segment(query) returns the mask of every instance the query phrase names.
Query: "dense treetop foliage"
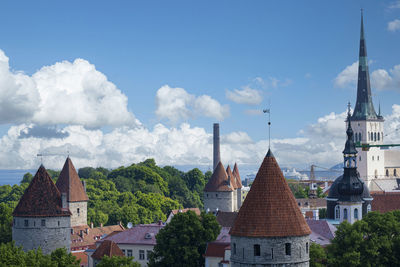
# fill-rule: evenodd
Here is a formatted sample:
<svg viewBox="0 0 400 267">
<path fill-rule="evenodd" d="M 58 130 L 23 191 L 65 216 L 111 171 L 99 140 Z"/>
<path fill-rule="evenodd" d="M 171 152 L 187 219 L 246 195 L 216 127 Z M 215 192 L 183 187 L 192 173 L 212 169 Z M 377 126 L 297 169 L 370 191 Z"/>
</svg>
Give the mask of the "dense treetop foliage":
<svg viewBox="0 0 400 267">
<path fill-rule="evenodd" d="M 106 254 L 96 266 L 97 267 L 138 267 L 142 266 L 137 262 L 133 262 L 133 257 L 122 257 L 116 256 L 108 257 Z"/>
<path fill-rule="evenodd" d="M 219 233 L 221 228 L 217 221 L 215 215 L 203 213 L 198 217 L 192 210 L 185 213 L 179 213 L 172 218 L 171 222 L 161 229 L 156 237 L 157 243 L 153 251 L 150 255 L 149 267 L 163 267 L 176 266 L 177 262 L 181 266 L 204 266 L 204 259 L 203 255 L 205 251 L 207 243 L 216 239 Z"/>
<path fill-rule="evenodd" d="M 28 266 L 47 267 L 79 267 L 80 260 L 77 260 L 76 257 L 67 252 L 66 249 L 60 248 L 55 250 L 49 255 L 44 255 L 40 248 L 37 250 L 31 250 L 27 252 L 24 252 L 21 247 L 16 247 L 13 242 L 10 242 L 6 244 L 0 244 L 0 266 L 18 266 L 24 267 Z"/>
</svg>

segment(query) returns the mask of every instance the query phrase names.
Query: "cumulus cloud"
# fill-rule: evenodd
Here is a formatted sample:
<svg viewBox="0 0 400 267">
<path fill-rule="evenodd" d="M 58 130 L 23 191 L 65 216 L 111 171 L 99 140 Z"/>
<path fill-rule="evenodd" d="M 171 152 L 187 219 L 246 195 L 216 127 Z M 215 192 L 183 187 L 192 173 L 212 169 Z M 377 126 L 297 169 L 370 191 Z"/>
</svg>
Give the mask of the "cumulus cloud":
<svg viewBox="0 0 400 267">
<path fill-rule="evenodd" d="M 371 75 L 371 82 L 373 87 L 379 90 L 400 90 L 400 65 L 397 65 L 388 71 L 381 69 L 375 70 Z"/>
<path fill-rule="evenodd" d="M 357 82 L 358 68 L 358 61 L 357 61 L 352 64 L 348 66 L 346 66 L 346 68 L 338 74 L 334 81 L 334 85 L 337 87 L 342 88 L 344 88 Z"/>
<path fill-rule="evenodd" d="M 20 132 L 20 138 L 38 137 L 39 138 L 64 138 L 68 137 L 69 134 L 66 132 L 58 130 L 56 127 L 42 126 L 36 125 L 32 125 L 29 127 L 27 127 Z"/>
<path fill-rule="evenodd" d="M 10 70 L 8 59 L 0 49 L 0 123 L 11 123 L 26 122 L 47 125 L 63 124 L 82 125 L 86 127 L 118 126 L 125 125 L 134 126 L 140 124 L 127 108 L 127 98 L 112 82 L 108 81 L 106 76 L 97 70 L 94 65 L 83 59 L 77 59 L 72 62 L 64 61 L 58 62 L 53 65 L 43 67 L 31 76 Z"/>
<path fill-rule="evenodd" d="M 221 121 L 229 115 L 229 106 L 225 105 L 221 105 L 218 101 L 207 95 L 196 96 L 188 93 L 184 88 L 173 88 L 167 85 L 163 85 L 156 93 L 156 115 L 161 119 L 168 119 L 171 123 L 175 124 L 182 120 L 186 120 L 189 118 L 194 118 L 198 116 L 203 116 L 217 119 Z"/>
<path fill-rule="evenodd" d="M 262 97 L 261 91 L 254 89 L 250 88 L 249 86 L 245 86 L 240 91 L 239 89 L 229 90 L 226 91 L 226 97 L 235 103 L 253 105 L 257 105 L 261 103 L 263 98 Z"/>
<path fill-rule="evenodd" d="M 388 23 L 388 27 L 387 27 L 389 31 L 396 32 L 394 31 L 400 30 L 400 20 L 398 19 L 394 19 L 396 20 L 391 21 Z"/>
</svg>

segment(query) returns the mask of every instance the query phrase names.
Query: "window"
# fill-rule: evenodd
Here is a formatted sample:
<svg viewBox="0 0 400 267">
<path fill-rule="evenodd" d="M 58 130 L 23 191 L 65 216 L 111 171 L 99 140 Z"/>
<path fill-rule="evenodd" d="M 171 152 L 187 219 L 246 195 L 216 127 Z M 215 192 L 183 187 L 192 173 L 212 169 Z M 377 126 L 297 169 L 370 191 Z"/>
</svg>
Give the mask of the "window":
<svg viewBox="0 0 400 267">
<path fill-rule="evenodd" d="M 359 156 L 359 161 L 361 161 L 361 156 Z"/>
<path fill-rule="evenodd" d="M 377 160 L 379 161 L 379 156 L 377 156 Z"/>
<path fill-rule="evenodd" d="M 216 197 L 218 197 L 218 194 L 216 194 Z"/>
<path fill-rule="evenodd" d="M 36 221 L 33 221 L 33 226 L 36 226 Z"/>
<path fill-rule="evenodd" d="M 139 250 L 139 260 L 144 260 L 145 259 L 144 250 Z"/>
<path fill-rule="evenodd" d="M 285 243 L 285 254 L 289 256 L 291 255 L 291 243 Z"/>
<path fill-rule="evenodd" d="M 123 254 L 126 255 L 125 253 L 127 252 L 123 249 L 122 250 Z"/>
<path fill-rule="evenodd" d="M 374 141 L 378 140 L 377 139 L 377 136 L 375 131 L 374 136 Z"/>
<path fill-rule="evenodd" d="M 374 161 L 374 156 L 372 156 L 372 161 Z"/>
<path fill-rule="evenodd" d="M 260 245 L 259 244 L 255 244 L 254 247 L 254 256 L 260 256 Z"/>
<path fill-rule="evenodd" d="M 375 170 L 375 178 L 377 178 L 378 174 L 377 170 Z"/>
<path fill-rule="evenodd" d="M 236 255 L 236 243 L 233 243 L 233 254 Z"/>
<path fill-rule="evenodd" d="M 309 244 L 310 243 L 306 242 L 306 254 L 310 253 L 309 252 Z"/>
<path fill-rule="evenodd" d="M 354 219 L 358 219 L 358 209 L 356 209 L 358 208 L 354 209 Z"/>
<path fill-rule="evenodd" d="M 58 221 L 58 226 L 60 226 L 60 221 Z"/>
<path fill-rule="evenodd" d="M 128 257 L 132 257 L 132 250 L 127 250 L 127 255 Z"/>
<path fill-rule="evenodd" d="M 346 207 L 344 210 L 343 219 L 346 220 L 348 219 L 347 211 Z"/>
<path fill-rule="evenodd" d="M 386 172 L 386 176 L 389 176 L 389 170 L 387 168 Z"/>
<path fill-rule="evenodd" d="M 147 250 L 146 253 L 146 259 L 149 260 L 150 258 L 150 254 L 153 252 L 151 250 Z"/>
<path fill-rule="evenodd" d="M 367 209 L 367 213 L 371 211 L 371 204 L 368 204 Z"/>
<path fill-rule="evenodd" d="M 379 131 L 377 136 L 378 142 L 380 139 L 380 134 Z"/>
<path fill-rule="evenodd" d="M 275 258 L 274 257 L 274 251 L 272 247 L 271 249 L 271 259 Z"/>
<path fill-rule="evenodd" d="M 205 195 L 208 197 L 208 194 Z"/>
<path fill-rule="evenodd" d="M 77 208 L 77 213 L 79 217 L 80 211 L 80 210 L 81 209 Z"/>
<path fill-rule="evenodd" d="M 71 234 L 75 233 L 73 232 L 73 228 L 70 229 Z"/>
<path fill-rule="evenodd" d="M 24 220 L 24 226 L 27 227 L 29 226 L 29 221 L 28 220 Z"/>
<path fill-rule="evenodd" d="M 393 173 L 395 177 L 396 175 L 397 177 L 397 170 L 395 168 Z"/>
<path fill-rule="evenodd" d="M 46 222 L 43 218 L 41 221 L 41 226 L 46 226 Z"/>
<path fill-rule="evenodd" d="M 340 209 L 339 205 L 336 205 L 335 208 L 335 218 L 336 220 L 340 219 Z"/>
<path fill-rule="evenodd" d="M 373 141 L 373 133 L 371 131 L 371 141 Z"/>
<path fill-rule="evenodd" d="M 359 140 L 361 143 L 362 139 L 362 135 L 363 134 L 359 133 Z"/>
</svg>

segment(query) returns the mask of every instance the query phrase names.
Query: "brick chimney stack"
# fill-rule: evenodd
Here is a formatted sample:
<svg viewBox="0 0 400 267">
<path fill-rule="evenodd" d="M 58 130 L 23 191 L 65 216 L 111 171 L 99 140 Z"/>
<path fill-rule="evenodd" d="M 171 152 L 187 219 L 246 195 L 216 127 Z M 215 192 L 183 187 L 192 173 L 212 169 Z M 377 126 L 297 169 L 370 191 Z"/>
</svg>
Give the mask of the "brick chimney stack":
<svg viewBox="0 0 400 267">
<path fill-rule="evenodd" d="M 219 127 L 219 123 L 214 123 L 213 128 L 213 170 L 215 169 L 218 164 L 220 160 L 220 142 Z"/>
</svg>

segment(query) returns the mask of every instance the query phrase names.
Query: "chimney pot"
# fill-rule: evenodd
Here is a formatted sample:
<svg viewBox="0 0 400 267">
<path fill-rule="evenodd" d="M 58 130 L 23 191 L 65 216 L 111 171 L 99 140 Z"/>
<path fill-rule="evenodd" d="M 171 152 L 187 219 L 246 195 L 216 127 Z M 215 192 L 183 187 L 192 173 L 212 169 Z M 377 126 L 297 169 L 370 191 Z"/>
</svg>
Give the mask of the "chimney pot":
<svg viewBox="0 0 400 267">
<path fill-rule="evenodd" d="M 94 226 L 93 222 L 91 222 L 91 224 L 90 228 L 93 228 Z"/>
</svg>

